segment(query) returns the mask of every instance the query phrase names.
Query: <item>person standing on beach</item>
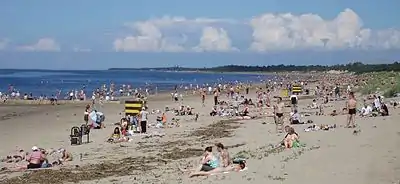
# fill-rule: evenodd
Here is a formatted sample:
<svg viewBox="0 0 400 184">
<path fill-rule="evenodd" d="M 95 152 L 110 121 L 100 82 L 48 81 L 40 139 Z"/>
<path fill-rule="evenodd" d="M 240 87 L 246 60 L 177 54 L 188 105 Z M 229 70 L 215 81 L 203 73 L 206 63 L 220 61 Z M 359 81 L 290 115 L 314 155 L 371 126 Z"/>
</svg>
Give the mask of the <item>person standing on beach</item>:
<svg viewBox="0 0 400 184">
<path fill-rule="evenodd" d="M 146 133 L 147 131 L 147 119 L 148 121 L 147 117 L 149 113 L 147 112 L 145 107 L 142 107 L 142 109 L 139 114 L 140 120 L 141 133 Z"/>
<path fill-rule="evenodd" d="M 89 104 L 85 107 L 84 116 L 84 120 L 86 124 L 87 125 L 88 125 L 90 110 L 90 105 Z"/>
<path fill-rule="evenodd" d="M 205 90 L 201 90 L 201 95 L 202 107 L 205 107 L 205 102 L 206 94 Z"/>
<path fill-rule="evenodd" d="M 298 99 L 297 95 L 293 94 L 290 96 L 290 98 L 292 106 L 292 111 L 297 110 Z"/>
<path fill-rule="evenodd" d="M 283 129 L 284 119 L 283 112 L 284 104 L 282 100 L 282 97 L 278 97 L 277 105 L 276 103 L 274 106 L 274 114 L 276 127 L 276 131 L 277 133 L 281 133 Z"/>
<path fill-rule="evenodd" d="M 215 106 L 218 105 L 218 99 L 219 93 L 217 88 L 215 88 L 214 91 L 214 104 Z"/>
<path fill-rule="evenodd" d="M 355 128 L 355 120 L 356 110 L 357 102 L 356 100 L 353 92 L 350 92 L 349 94 L 349 98 L 347 102 L 348 116 L 347 120 L 347 124 L 346 128 Z"/>
</svg>

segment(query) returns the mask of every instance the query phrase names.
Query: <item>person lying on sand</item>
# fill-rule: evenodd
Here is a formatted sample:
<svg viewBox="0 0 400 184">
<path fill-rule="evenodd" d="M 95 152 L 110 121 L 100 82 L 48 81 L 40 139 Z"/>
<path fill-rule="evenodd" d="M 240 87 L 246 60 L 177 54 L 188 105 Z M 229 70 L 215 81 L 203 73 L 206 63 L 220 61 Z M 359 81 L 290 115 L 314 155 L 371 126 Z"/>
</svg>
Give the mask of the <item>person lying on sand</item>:
<svg viewBox="0 0 400 184">
<path fill-rule="evenodd" d="M 13 162 L 15 163 L 25 160 L 25 156 L 28 154 L 23 150 L 21 149 L 17 151 L 15 151 L 17 152 L 7 156 L 6 158 L 2 159 L 1 158 L 1 162 L 11 163 Z"/>
<path fill-rule="evenodd" d="M 214 169 L 210 171 L 204 171 L 194 172 L 189 175 L 189 177 L 204 176 L 208 176 L 213 174 L 217 174 L 227 172 L 234 171 L 238 172 L 244 170 L 246 167 L 246 162 L 243 160 L 242 160 L 238 162 L 240 163 L 235 163 L 230 165 L 227 167 L 221 167 Z"/>
<path fill-rule="evenodd" d="M 335 116 L 339 115 L 336 110 L 333 110 L 331 114 L 330 112 L 330 116 Z"/>
<path fill-rule="evenodd" d="M 372 116 L 372 111 L 373 111 L 372 107 L 366 104 L 365 103 L 364 107 L 362 107 L 361 111 L 360 116 L 365 117 Z"/>
</svg>

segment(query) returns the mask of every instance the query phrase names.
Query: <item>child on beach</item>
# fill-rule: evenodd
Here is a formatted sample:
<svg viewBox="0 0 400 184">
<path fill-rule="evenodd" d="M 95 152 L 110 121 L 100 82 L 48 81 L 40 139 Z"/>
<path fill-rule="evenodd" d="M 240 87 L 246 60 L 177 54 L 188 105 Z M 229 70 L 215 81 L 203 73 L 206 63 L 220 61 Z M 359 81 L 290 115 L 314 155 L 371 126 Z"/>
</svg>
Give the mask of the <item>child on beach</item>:
<svg viewBox="0 0 400 184">
<path fill-rule="evenodd" d="M 129 140 L 128 138 L 123 135 L 122 134 L 119 127 L 116 127 L 113 132 L 113 133 L 107 141 L 107 142 L 112 143 L 116 143 L 125 142 Z"/>
<path fill-rule="evenodd" d="M 295 131 L 293 127 L 288 126 L 284 128 L 286 129 L 285 130 L 287 131 L 287 135 L 285 137 L 283 142 L 285 147 L 286 148 L 299 147 L 300 143 L 299 145 L 299 137 L 297 133 Z"/>
</svg>

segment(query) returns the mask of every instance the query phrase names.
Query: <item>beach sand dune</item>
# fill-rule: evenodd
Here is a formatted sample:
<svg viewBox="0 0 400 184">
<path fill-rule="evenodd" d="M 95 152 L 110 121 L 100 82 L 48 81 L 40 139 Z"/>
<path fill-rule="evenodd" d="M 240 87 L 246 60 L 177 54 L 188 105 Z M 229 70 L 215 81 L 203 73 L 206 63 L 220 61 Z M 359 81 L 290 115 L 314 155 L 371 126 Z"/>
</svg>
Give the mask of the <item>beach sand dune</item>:
<svg viewBox="0 0 400 184">
<path fill-rule="evenodd" d="M 278 183 L 297 184 L 302 183 L 313 184 L 328 183 L 391 184 L 400 182 L 400 162 L 398 157 L 400 153 L 400 127 L 398 110 L 393 110 L 391 117 L 357 118 L 360 132 L 354 135 L 353 129 L 338 128 L 327 131 L 303 132 L 308 125 L 294 125 L 305 147 L 291 150 L 275 150 L 271 148 L 285 136 L 276 134 L 272 118 L 266 118 L 242 121 L 228 120 L 220 121 L 221 118 L 207 116 L 212 107 L 211 96 L 207 100 L 207 107 L 202 107 L 198 96 L 184 98 L 183 104 L 193 106 L 201 115 L 198 122 L 194 122 L 192 117 L 180 117 L 181 126 L 176 128 L 160 129 L 149 129 L 150 132 L 165 133 L 165 136 L 134 136 L 132 141 L 119 144 L 110 144 L 105 142 L 115 126 L 112 125 L 120 120 L 123 104 L 104 104 L 99 110 L 106 114 L 106 129 L 91 131 L 91 143 L 78 146 L 70 146 L 69 139 L 70 127 L 82 125 L 84 104 L 68 104 L 57 106 L 31 106 L 33 112 L 0 120 L 1 140 L 0 155 L 3 157 L 18 146 L 27 150 L 34 145 L 45 148 L 55 148 L 64 147 L 73 153 L 75 159 L 62 169 L 47 170 L 19 173 L 9 173 L 0 175 L 0 183 L 55 183 L 70 182 L 93 183 L 227 183 Z M 231 156 L 239 154 L 247 157 L 248 171 L 219 174 L 207 177 L 189 178 L 187 173 L 182 173 L 177 167 L 188 168 L 195 166 L 203 153 L 204 147 L 220 142 L 228 147 Z M 317 124 L 330 124 L 345 125 L 346 116 L 308 116 Z M 179 106 L 167 96 L 149 101 L 150 109 L 162 109 L 166 106 L 175 107 Z M 0 107 L 1 114 L 13 113 L 17 114 L 25 112 L 26 107 L 15 107 L 9 108 Z M 310 103 L 310 99 L 300 101 L 301 108 Z M 339 110 L 345 102 L 332 102 Z M 154 123 L 157 115 L 152 114 L 149 121 Z M 170 119 L 173 115 L 168 113 Z M 82 160 L 78 159 L 82 154 Z"/>
</svg>

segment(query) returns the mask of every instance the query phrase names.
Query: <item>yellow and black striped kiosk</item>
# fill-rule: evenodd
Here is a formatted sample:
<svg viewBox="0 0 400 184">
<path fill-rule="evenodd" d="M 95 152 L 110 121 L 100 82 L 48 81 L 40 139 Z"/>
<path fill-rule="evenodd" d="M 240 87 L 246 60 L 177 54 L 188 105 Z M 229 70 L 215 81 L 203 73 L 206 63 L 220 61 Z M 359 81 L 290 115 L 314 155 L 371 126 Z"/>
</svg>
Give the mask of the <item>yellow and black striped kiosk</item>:
<svg viewBox="0 0 400 184">
<path fill-rule="evenodd" d="M 137 116 L 136 115 L 141 111 L 143 106 L 143 102 L 139 100 L 126 100 L 125 103 L 125 115 Z"/>
<path fill-rule="evenodd" d="M 301 94 L 302 92 L 302 86 L 297 84 L 296 84 L 292 86 L 292 94 Z"/>
</svg>

